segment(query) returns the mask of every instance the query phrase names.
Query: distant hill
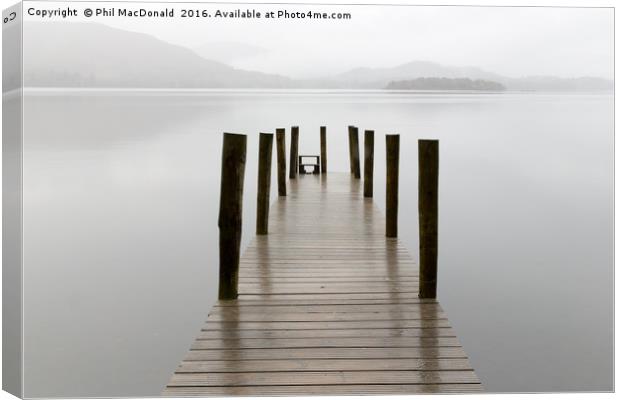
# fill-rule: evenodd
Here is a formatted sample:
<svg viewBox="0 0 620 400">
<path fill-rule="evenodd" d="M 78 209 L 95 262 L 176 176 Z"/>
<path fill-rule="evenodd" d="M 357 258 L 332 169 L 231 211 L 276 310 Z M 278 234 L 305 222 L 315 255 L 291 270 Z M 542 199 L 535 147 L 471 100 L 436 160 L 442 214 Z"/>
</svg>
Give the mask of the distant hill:
<svg viewBox="0 0 620 400">
<path fill-rule="evenodd" d="M 476 90 L 497 91 L 501 91 L 505 90 L 505 86 L 500 83 L 486 80 L 478 79 L 474 80 L 467 78 L 429 78 L 423 77 L 410 80 L 392 81 L 384 88 L 390 90 Z"/>
<path fill-rule="evenodd" d="M 24 80 L 26 86 L 107 87 L 170 88 L 282 88 L 291 86 L 291 79 L 282 76 L 235 69 L 222 63 L 205 59 L 189 49 L 162 41 L 146 34 L 131 32 L 91 23 L 26 22 L 24 29 L 25 60 Z"/>
<path fill-rule="evenodd" d="M 170 88 L 267 88 L 383 89 L 393 81 L 409 81 L 425 78 L 468 79 L 474 82 L 479 80 L 493 82 L 503 85 L 507 90 L 598 91 L 613 91 L 613 81 L 590 77 L 581 77 L 572 79 L 547 76 L 516 78 L 510 78 L 474 67 L 460 67 L 446 66 L 427 61 L 415 61 L 390 68 L 359 68 L 320 79 L 294 80 L 281 75 L 237 69 L 208 57 L 212 56 L 222 60 L 231 60 L 236 54 L 245 52 L 248 56 L 259 54 L 270 50 L 241 43 L 208 43 L 195 50 L 168 43 L 147 34 L 132 32 L 92 23 L 26 22 L 23 29 L 25 50 L 24 59 L 24 84 L 31 87 Z"/>
<path fill-rule="evenodd" d="M 393 67 L 379 68 L 357 68 L 329 77 L 324 78 L 323 81 L 330 81 L 345 87 L 376 88 L 384 88 L 390 81 L 397 81 L 410 80 L 425 77 L 432 77 L 481 79 L 493 81 L 498 81 L 502 78 L 500 75 L 488 72 L 476 67 L 457 67 L 445 66 L 437 63 L 426 61 L 415 61 Z"/>
<path fill-rule="evenodd" d="M 233 64 L 237 61 L 242 60 L 249 59 L 269 53 L 269 51 L 261 47 L 243 43 L 235 42 L 207 42 L 194 48 L 194 51 L 203 58 L 229 64 Z"/>
<path fill-rule="evenodd" d="M 562 78 L 548 76 L 513 78 L 504 76 L 475 67 L 459 67 L 447 66 L 427 61 L 413 61 L 399 66 L 383 68 L 356 68 L 343 73 L 317 80 L 313 83 L 329 87 L 379 89 L 385 87 L 392 81 L 414 80 L 420 78 L 468 78 L 474 80 L 485 80 L 499 83 L 509 90 L 540 91 L 613 91 L 613 81 L 605 79 L 592 77 Z"/>
</svg>

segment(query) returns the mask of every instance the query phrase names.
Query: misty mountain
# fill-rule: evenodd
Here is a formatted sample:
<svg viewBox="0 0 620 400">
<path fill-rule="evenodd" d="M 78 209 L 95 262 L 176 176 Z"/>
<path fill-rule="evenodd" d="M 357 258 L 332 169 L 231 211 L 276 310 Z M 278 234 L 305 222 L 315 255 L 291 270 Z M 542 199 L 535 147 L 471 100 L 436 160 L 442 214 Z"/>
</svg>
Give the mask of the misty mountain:
<svg viewBox="0 0 620 400">
<path fill-rule="evenodd" d="M 469 79 L 496 82 L 511 90 L 590 91 L 613 90 L 613 82 L 605 79 L 586 77 L 570 79 L 545 76 L 517 78 L 507 77 L 475 67 L 453 67 L 427 61 L 415 61 L 389 68 L 358 68 L 321 79 L 294 80 L 281 75 L 238 69 L 212 58 L 236 63 L 244 58 L 268 53 L 268 50 L 256 46 L 232 42 L 217 42 L 207 43 L 194 50 L 165 42 L 150 35 L 118 29 L 99 24 L 89 23 L 25 22 L 24 27 L 24 81 L 26 86 L 55 87 L 181 88 L 275 88 L 384 89 L 390 82 L 415 80 L 419 78 Z"/>
<path fill-rule="evenodd" d="M 196 53 L 206 59 L 222 62 L 228 64 L 233 64 L 238 61 L 249 59 L 269 53 L 269 51 L 261 47 L 239 42 L 207 42 L 193 49 Z"/>
<path fill-rule="evenodd" d="M 313 84 L 328 85 L 341 88 L 355 88 L 378 89 L 386 87 L 391 81 L 403 81 L 421 78 L 448 78 L 452 79 L 463 78 L 496 82 L 504 86 L 509 90 L 538 91 L 550 90 L 555 91 L 608 91 L 613 90 L 613 81 L 605 79 L 592 77 L 564 78 L 548 76 L 513 78 L 504 76 L 475 67 L 461 67 L 445 66 L 437 63 L 426 61 L 413 61 L 399 66 L 384 68 L 356 68 L 334 76 L 315 81 Z"/>
<path fill-rule="evenodd" d="M 448 78 L 459 78 L 480 79 L 494 81 L 499 81 L 502 77 L 497 74 L 491 73 L 475 67 L 456 67 L 444 66 L 437 63 L 425 61 L 415 61 L 393 67 L 385 68 L 358 68 L 336 75 L 329 79 L 344 84 L 357 87 L 374 88 L 383 88 L 391 81 L 408 80 L 427 77 Z"/>
<path fill-rule="evenodd" d="M 222 63 L 206 59 L 186 48 L 168 43 L 146 34 L 131 32 L 91 23 L 26 22 L 24 28 L 24 80 L 26 86 L 107 87 L 172 88 L 278 88 L 290 86 L 291 80 L 282 76 L 236 69 Z"/>
</svg>

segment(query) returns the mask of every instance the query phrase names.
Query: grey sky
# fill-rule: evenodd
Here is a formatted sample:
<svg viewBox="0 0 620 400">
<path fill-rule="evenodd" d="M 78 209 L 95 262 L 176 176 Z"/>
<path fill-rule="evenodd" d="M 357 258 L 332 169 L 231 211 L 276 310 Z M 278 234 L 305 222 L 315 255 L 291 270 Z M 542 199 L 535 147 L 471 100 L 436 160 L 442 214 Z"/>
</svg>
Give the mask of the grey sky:
<svg viewBox="0 0 620 400">
<path fill-rule="evenodd" d="M 204 8 L 210 11 L 252 8 L 262 11 L 284 9 L 295 11 L 335 11 L 352 13 L 352 19 L 347 21 L 323 20 L 278 20 L 184 19 L 177 17 L 172 20 L 166 19 L 95 18 L 83 19 L 92 22 L 100 22 L 111 26 L 150 34 L 168 42 L 194 48 L 210 42 L 236 42 L 260 47 L 268 51 L 248 57 L 241 56 L 229 62 L 235 67 L 282 74 L 294 77 L 311 77 L 340 72 L 357 67 L 389 67 L 415 60 L 426 60 L 454 66 L 475 66 L 512 77 L 528 75 L 555 75 L 563 77 L 588 76 L 613 78 L 613 10 L 609 8 L 536 8 L 411 6 L 407 7 L 373 6 L 244 5 L 188 4 L 188 8 Z M 166 4 L 142 6 L 157 9 Z M 184 3 L 176 3 L 177 11 Z"/>
</svg>

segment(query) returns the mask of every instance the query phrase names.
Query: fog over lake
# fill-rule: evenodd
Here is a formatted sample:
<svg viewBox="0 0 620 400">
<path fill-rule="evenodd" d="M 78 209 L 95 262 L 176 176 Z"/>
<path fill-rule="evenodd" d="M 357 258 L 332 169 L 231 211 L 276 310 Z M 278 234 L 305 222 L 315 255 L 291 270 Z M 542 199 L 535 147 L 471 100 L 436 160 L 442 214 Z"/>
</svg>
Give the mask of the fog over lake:
<svg viewBox="0 0 620 400">
<path fill-rule="evenodd" d="M 28 90 L 24 106 L 24 241 L 25 397 L 150 396 L 159 394 L 199 331 L 217 294 L 218 258 L 217 251 L 220 156 L 223 131 L 249 135 L 245 186 L 243 246 L 254 234 L 258 140 L 258 133 L 285 127 L 289 146 L 291 125 L 300 126 L 300 154 L 319 154 L 319 126 L 327 125 L 329 171 L 348 171 L 347 125 L 375 130 L 375 201 L 383 211 L 385 203 L 385 133 L 401 134 L 399 236 L 417 260 L 417 139 L 440 139 L 439 268 L 438 298 L 487 391 L 612 391 L 613 94 L 596 94 L 340 91 L 207 90 L 203 91 L 132 91 Z M 276 197 L 275 172 L 271 199 Z"/>
</svg>

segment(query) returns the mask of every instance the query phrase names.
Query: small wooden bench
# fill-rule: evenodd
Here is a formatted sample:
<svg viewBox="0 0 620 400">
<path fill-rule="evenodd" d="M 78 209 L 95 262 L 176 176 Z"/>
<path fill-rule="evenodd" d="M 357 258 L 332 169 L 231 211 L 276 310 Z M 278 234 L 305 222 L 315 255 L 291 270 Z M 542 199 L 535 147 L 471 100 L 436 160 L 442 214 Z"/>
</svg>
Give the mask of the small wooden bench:
<svg viewBox="0 0 620 400">
<path fill-rule="evenodd" d="M 306 167 L 313 167 L 312 174 L 320 174 L 320 155 L 299 155 L 298 163 L 299 169 L 299 174 L 310 174 L 306 171 Z M 315 162 L 304 163 L 303 160 L 305 158 L 315 159 Z"/>
</svg>

